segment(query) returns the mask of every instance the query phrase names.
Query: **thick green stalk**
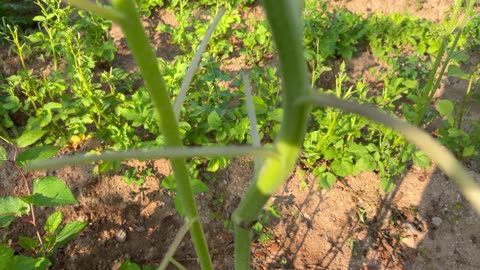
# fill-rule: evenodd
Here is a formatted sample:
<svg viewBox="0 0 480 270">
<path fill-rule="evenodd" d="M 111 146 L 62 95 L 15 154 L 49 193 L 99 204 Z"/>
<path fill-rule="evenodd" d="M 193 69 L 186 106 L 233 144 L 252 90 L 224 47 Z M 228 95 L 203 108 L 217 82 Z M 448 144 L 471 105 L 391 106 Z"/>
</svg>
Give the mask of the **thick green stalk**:
<svg viewBox="0 0 480 270">
<path fill-rule="evenodd" d="M 151 47 L 142 25 L 133 0 L 113 0 L 112 3 L 115 9 L 124 15 L 117 23 L 119 23 L 124 33 L 129 46 L 143 76 L 157 114 L 159 125 L 166 142 L 167 146 L 182 146 L 178 125 L 174 115 L 173 109 L 164 79 L 159 69 L 156 56 Z M 190 231 L 192 238 L 202 269 L 213 269 L 207 245 L 201 224 L 198 220 L 198 215 L 189 179 L 189 175 L 184 158 L 171 158 L 171 162 L 177 185 L 177 192 L 180 197 L 185 214 L 187 220 L 195 220 L 192 224 Z"/>
<path fill-rule="evenodd" d="M 267 201 L 281 185 L 292 169 L 302 144 L 307 125 L 307 119 L 310 105 L 298 103 L 297 99 L 301 96 L 310 94 L 310 90 L 307 78 L 307 71 L 303 53 L 303 36 L 301 15 L 302 1 L 280 0 L 263 0 L 263 5 L 268 19 L 279 56 L 283 95 L 282 101 L 283 107 L 283 119 L 281 128 L 275 142 L 274 146 L 279 156 L 266 159 L 260 169 L 256 174 L 255 179 L 249 187 L 237 210 L 233 214 L 232 219 L 235 226 L 235 263 L 236 269 L 249 269 L 250 247 L 248 239 L 251 227 L 263 207 Z"/>
<path fill-rule="evenodd" d="M 152 148 L 145 150 L 111 151 L 109 151 L 94 155 L 90 154 L 80 155 L 76 155 L 58 158 L 46 160 L 37 160 L 27 163 L 26 170 L 51 169 L 55 169 L 70 165 L 78 165 L 88 163 L 103 161 L 119 161 L 135 159 L 139 159 L 143 160 L 165 158 L 180 158 L 203 157 L 232 157 L 245 156 L 266 157 L 272 157 L 277 155 L 273 150 L 264 147 L 246 146 L 221 146 L 195 147 L 172 147 Z M 0 126 L 0 136 L 2 131 Z"/>
</svg>

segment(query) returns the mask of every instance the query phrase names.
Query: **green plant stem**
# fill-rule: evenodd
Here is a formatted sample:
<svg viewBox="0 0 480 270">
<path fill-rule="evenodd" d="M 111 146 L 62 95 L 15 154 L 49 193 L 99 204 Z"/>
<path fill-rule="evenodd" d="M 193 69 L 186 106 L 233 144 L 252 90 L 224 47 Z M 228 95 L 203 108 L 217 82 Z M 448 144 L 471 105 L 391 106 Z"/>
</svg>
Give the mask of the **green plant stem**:
<svg viewBox="0 0 480 270">
<path fill-rule="evenodd" d="M 176 147 L 154 148 L 143 150 L 135 150 L 112 152 L 104 152 L 98 155 L 92 154 L 68 156 L 56 159 L 42 160 L 37 160 L 27 163 L 25 167 L 27 170 L 50 169 L 60 168 L 69 165 L 76 165 L 101 161 L 118 161 L 136 159 L 144 159 L 142 160 L 165 158 L 178 158 L 201 157 L 230 157 L 247 156 L 270 157 L 276 156 L 276 152 L 271 149 L 263 147 L 241 146 L 212 146 L 208 147 Z"/>
<path fill-rule="evenodd" d="M 467 19 L 472 10 L 475 0 L 469 0 L 466 4 L 464 17 L 459 23 L 459 12 L 463 4 L 464 0 L 457 0 L 451 18 L 445 31 L 441 38 L 443 41 L 440 47 L 426 83 L 425 88 L 423 92 L 422 103 L 420 107 L 419 112 L 413 123 L 416 126 L 420 125 L 433 99 L 435 93 L 439 86 L 449 62 L 454 54 L 459 40 L 462 34 L 468 20 Z M 447 50 L 448 42 L 448 36 L 457 28 L 457 32 L 451 46 Z M 442 58 L 446 50 L 447 55 L 439 71 L 438 70 L 442 62 Z"/>
<path fill-rule="evenodd" d="M 187 93 L 188 88 L 191 83 L 194 74 L 199 65 L 201 58 L 203 52 L 204 52 L 213 33 L 225 12 L 225 8 L 221 8 L 214 19 L 210 25 L 201 42 L 193 58 L 191 63 L 188 68 L 184 79 L 183 79 L 181 87 L 178 95 L 174 104 L 174 111 L 177 121 L 180 119 L 180 114 L 183 103 Z"/>
<path fill-rule="evenodd" d="M 358 114 L 389 127 L 402 134 L 407 140 L 416 145 L 419 149 L 427 154 L 431 159 L 436 161 L 439 167 L 444 171 L 446 175 L 450 177 L 466 198 L 472 205 L 477 213 L 480 214 L 480 185 L 477 184 L 467 170 L 455 157 L 452 153 L 445 148 L 428 134 L 422 130 L 412 125 L 407 122 L 390 115 L 372 106 L 360 104 L 353 102 L 342 100 L 332 95 L 321 93 L 315 93 L 314 95 L 301 97 L 299 100 L 300 103 L 316 104 L 322 106 L 330 106 L 341 109 L 345 112 Z"/>
<path fill-rule="evenodd" d="M 242 269 L 250 269 L 250 252 L 251 236 L 250 238 L 251 232 L 251 228 L 244 228 L 236 226 L 234 231 L 235 247 L 235 270 Z"/>
<path fill-rule="evenodd" d="M 459 129 L 461 129 L 462 128 L 463 120 L 465 109 L 467 103 L 471 98 L 471 91 L 474 79 L 476 76 L 472 74 L 470 77 L 465 95 L 464 96 L 460 105 L 460 110 L 459 108 L 458 116 L 455 122 L 456 123 L 455 127 Z"/>
<path fill-rule="evenodd" d="M 304 60 L 302 40 L 303 36 L 301 16 L 302 2 L 287 0 L 266 0 L 262 2 L 268 19 L 279 55 L 283 94 L 283 120 L 278 136 L 275 141 L 274 148 L 278 153 L 278 157 L 267 158 L 260 169 L 255 175 L 255 179 L 249 187 L 239 206 L 232 216 L 235 232 L 235 269 L 249 269 L 250 248 L 245 239 L 249 239 L 250 230 L 258 215 L 267 201 L 281 185 L 293 167 L 302 144 L 307 125 L 307 117 L 310 111 L 308 104 L 300 104 L 296 102 L 299 96 L 310 94 L 306 64 Z"/>
<path fill-rule="evenodd" d="M 66 0 L 70 3 L 75 6 L 88 11 L 91 12 L 96 15 L 113 21 L 118 23 L 122 20 L 126 19 L 126 18 L 123 13 L 119 12 L 118 11 L 108 7 L 102 6 L 89 0 Z"/>
<path fill-rule="evenodd" d="M 157 269 L 160 270 L 165 270 L 168 265 L 169 262 L 173 262 L 175 261 L 173 257 L 178 247 L 191 226 L 194 220 L 192 220 L 185 222 L 185 223 L 180 229 L 174 239 L 163 259 L 161 263 Z"/>
<path fill-rule="evenodd" d="M 164 79 L 159 69 L 155 54 L 146 35 L 133 0 L 113 0 L 112 2 L 114 9 L 123 14 L 125 19 L 122 19 L 117 22 L 123 30 L 128 44 L 143 76 L 155 109 L 157 114 L 159 126 L 165 139 L 166 145 L 171 146 L 182 146 L 178 125 L 174 115 L 173 109 Z M 177 185 L 177 192 L 183 207 L 187 221 L 194 220 L 190 229 L 191 235 L 199 260 L 202 269 L 213 269 L 210 255 L 201 224 L 198 219 L 198 214 L 189 178 L 190 178 L 184 158 L 172 158 L 170 159 Z"/>
</svg>

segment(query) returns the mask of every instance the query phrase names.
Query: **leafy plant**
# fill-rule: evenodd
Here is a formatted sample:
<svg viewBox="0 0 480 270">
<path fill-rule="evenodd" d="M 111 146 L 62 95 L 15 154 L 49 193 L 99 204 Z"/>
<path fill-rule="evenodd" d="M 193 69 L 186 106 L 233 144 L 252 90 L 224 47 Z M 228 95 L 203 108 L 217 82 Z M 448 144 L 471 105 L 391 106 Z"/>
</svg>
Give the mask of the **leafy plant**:
<svg viewBox="0 0 480 270">
<path fill-rule="evenodd" d="M 5 147 L 0 146 L 0 163 L 6 161 L 16 167 L 21 174 L 29 194 L 21 197 L 11 196 L 0 197 L 0 227 L 4 228 L 9 226 L 14 221 L 19 219 L 32 225 L 36 231 L 36 237 L 20 236 L 17 242 L 23 249 L 22 255 L 15 255 L 15 250 L 4 243 L 0 244 L 0 262 L 5 269 L 46 269 L 53 264 L 48 258 L 52 256 L 57 249 L 63 246 L 81 232 L 88 224 L 88 222 L 73 221 L 61 226 L 63 219 L 61 210 L 58 210 L 49 215 L 43 227 L 43 233 L 37 222 L 34 207 L 53 207 L 79 203 L 64 182 L 55 177 L 49 176 L 38 178 L 33 181 L 33 191 L 30 192 L 25 175 L 20 168 L 24 166 L 26 161 L 49 158 L 57 153 L 57 148 L 50 146 L 42 146 L 29 149 L 19 154 L 17 158 L 12 160 L 7 159 Z M 19 147 L 24 147 L 34 143 L 38 139 L 36 135 L 27 132 L 16 140 Z M 32 218 L 25 218 L 29 213 Z"/>
</svg>

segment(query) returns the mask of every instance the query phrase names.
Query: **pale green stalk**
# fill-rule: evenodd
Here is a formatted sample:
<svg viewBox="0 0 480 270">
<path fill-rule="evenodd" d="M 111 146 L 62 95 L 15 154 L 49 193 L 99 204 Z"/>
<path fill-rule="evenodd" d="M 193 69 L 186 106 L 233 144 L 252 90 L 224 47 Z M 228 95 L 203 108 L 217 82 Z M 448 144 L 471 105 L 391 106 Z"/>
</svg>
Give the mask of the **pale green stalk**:
<svg viewBox="0 0 480 270">
<path fill-rule="evenodd" d="M 193 220 L 187 221 L 189 220 L 187 220 L 178 232 L 169 248 L 157 270 L 165 270 L 169 263 L 170 262 L 176 262 L 173 257 L 178 247 L 181 243 L 181 242 L 188 231 L 193 222 Z"/>
<path fill-rule="evenodd" d="M 303 36 L 301 16 L 302 1 L 286 0 L 266 0 L 262 2 L 265 9 L 279 55 L 280 69 L 282 80 L 283 97 L 282 101 L 283 107 L 283 120 L 278 136 L 275 141 L 274 148 L 278 153 L 277 157 L 265 159 L 261 169 L 257 172 L 253 181 L 237 209 L 232 216 L 235 232 L 235 269 L 249 269 L 250 265 L 250 230 L 258 215 L 267 201 L 281 185 L 288 175 L 297 159 L 300 148 L 302 144 L 307 125 L 307 118 L 309 111 L 309 104 L 299 104 L 297 100 L 299 96 L 309 94 L 310 90 L 307 78 L 307 71 L 303 53 Z"/>
<path fill-rule="evenodd" d="M 111 8 L 110 7 L 102 6 L 89 0 L 67 0 L 68 2 L 77 7 L 88 11 L 98 16 L 111 20 L 115 22 L 118 22 L 122 20 L 127 19 L 126 15 L 119 11 Z"/>
<path fill-rule="evenodd" d="M 189 86 L 193 78 L 195 72 L 199 65 L 201 58 L 202 54 L 205 50 L 210 39 L 216 27 L 225 13 L 225 9 L 223 6 L 218 12 L 216 16 L 211 24 L 208 29 L 196 52 L 188 69 L 185 77 L 182 82 L 181 88 L 177 97 L 174 104 L 174 111 L 177 121 L 179 120 L 181 109 Z"/>
<path fill-rule="evenodd" d="M 90 153 L 83 155 L 76 155 L 46 160 L 37 160 L 27 163 L 26 168 L 28 170 L 47 169 L 55 169 L 70 165 L 77 165 L 94 162 L 103 161 L 119 161 L 135 159 L 141 159 L 143 160 L 165 158 L 180 158 L 203 157 L 228 157 L 247 156 L 270 157 L 277 156 L 273 149 L 268 149 L 264 147 L 240 146 L 210 146 L 208 147 L 173 147 L 153 148 L 142 150 L 114 151 L 95 154 Z"/>
<path fill-rule="evenodd" d="M 259 132 L 257 126 L 257 120 L 253 101 L 248 73 L 244 72 L 242 75 L 244 87 L 245 95 L 245 99 L 247 107 L 247 112 L 249 120 L 251 135 L 252 145 L 255 147 L 261 147 L 261 142 Z M 261 157 L 256 155 L 254 162 L 254 171 L 256 171 L 260 168 L 261 164 Z"/>
<path fill-rule="evenodd" d="M 133 0 L 113 0 L 112 3 L 115 9 L 124 14 L 126 19 L 118 22 L 124 33 L 128 44 L 143 76 L 148 89 L 157 114 L 159 125 L 165 140 L 167 146 L 182 146 L 178 125 L 174 115 L 173 109 L 164 79 L 159 69 L 155 54 L 146 35 L 138 14 Z M 192 238 L 202 269 L 213 269 L 207 245 L 201 224 L 198 219 L 198 212 L 196 207 L 190 182 L 190 176 L 184 158 L 172 158 L 170 159 L 177 185 L 177 193 L 180 198 L 184 211 L 187 220 L 194 220 L 190 229 Z"/>
<path fill-rule="evenodd" d="M 76 5 L 103 17 L 112 20 L 120 25 L 129 46 L 142 74 L 156 112 L 159 126 L 167 146 L 174 146 L 178 147 L 182 146 L 178 125 L 174 115 L 173 109 L 164 79 L 159 69 L 155 54 L 146 35 L 136 8 L 134 0 L 112 0 L 113 10 L 102 6 L 92 5 L 90 1 L 72 0 L 71 3 Z M 189 178 L 190 178 L 184 158 L 172 158 L 170 159 L 177 185 L 177 193 L 182 204 L 187 221 L 194 220 L 190 229 L 192 238 L 202 269 L 213 269 L 207 245 L 201 224 L 198 220 L 198 215 Z"/>
</svg>

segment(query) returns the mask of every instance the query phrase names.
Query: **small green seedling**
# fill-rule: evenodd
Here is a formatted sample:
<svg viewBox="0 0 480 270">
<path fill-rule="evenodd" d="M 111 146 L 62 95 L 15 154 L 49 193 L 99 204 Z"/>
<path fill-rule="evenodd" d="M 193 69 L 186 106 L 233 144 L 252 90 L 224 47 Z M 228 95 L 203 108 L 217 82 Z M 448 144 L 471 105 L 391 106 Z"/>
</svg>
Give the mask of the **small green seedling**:
<svg viewBox="0 0 480 270">
<path fill-rule="evenodd" d="M 36 237 L 24 236 L 19 236 L 18 243 L 23 249 L 20 255 L 16 255 L 14 249 L 8 245 L 0 244 L 0 265 L 5 266 L 1 269 L 45 269 L 53 264 L 48 258 L 53 255 L 56 250 L 64 245 L 78 234 L 87 226 L 88 222 L 73 221 L 61 226 L 63 219 L 61 210 L 57 210 L 48 217 L 42 230 L 37 223 L 35 212 L 35 207 L 54 207 L 79 203 L 65 183 L 56 177 L 47 176 L 33 180 L 33 188 L 31 192 L 22 168 L 27 161 L 49 158 L 57 153 L 58 148 L 51 146 L 39 146 L 28 149 L 16 156 L 18 148 L 31 145 L 43 136 L 44 132 L 32 130 L 24 132 L 16 141 L 16 145 L 0 137 L 14 149 L 14 159 L 8 159 L 6 149 L 0 145 L 0 164 L 7 162 L 18 170 L 23 179 L 28 196 L 8 196 L 0 197 L 0 227 L 4 228 L 9 226 L 16 220 L 24 221 L 32 225 L 36 232 Z M 30 214 L 30 218 L 24 217 Z"/>
</svg>

